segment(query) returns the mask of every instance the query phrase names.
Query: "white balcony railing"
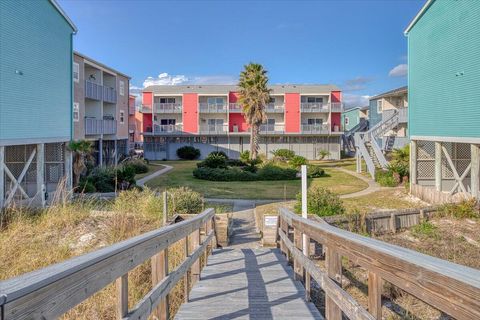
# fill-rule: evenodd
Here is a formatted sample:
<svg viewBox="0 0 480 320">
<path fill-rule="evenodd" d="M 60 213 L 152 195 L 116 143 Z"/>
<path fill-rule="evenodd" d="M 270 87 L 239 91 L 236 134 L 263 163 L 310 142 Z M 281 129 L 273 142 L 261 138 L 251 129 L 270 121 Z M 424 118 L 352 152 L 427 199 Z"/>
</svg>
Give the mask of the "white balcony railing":
<svg viewBox="0 0 480 320">
<path fill-rule="evenodd" d="M 117 128 L 117 121 L 115 120 L 106 120 L 90 118 L 86 118 L 85 121 L 85 134 L 88 135 L 112 134 L 116 134 Z"/>
<path fill-rule="evenodd" d="M 232 113 L 241 113 L 242 111 L 242 106 L 238 103 L 229 103 L 229 112 Z"/>
<path fill-rule="evenodd" d="M 308 133 L 325 134 L 329 134 L 330 130 L 329 128 L 329 124 L 302 124 L 301 127 L 301 132 L 304 133 Z"/>
<path fill-rule="evenodd" d="M 157 113 L 181 113 L 182 111 L 182 104 L 180 103 L 154 103 L 154 112 Z"/>
<path fill-rule="evenodd" d="M 224 124 L 222 125 L 201 125 L 199 129 L 199 133 L 213 134 L 226 133 L 228 132 L 228 125 Z"/>
<path fill-rule="evenodd" d="M 152 113 L 152 107 L 148 105 L 141 105 L 140 110 L 140 112 L 145 113 Z"/>
<path fill-rule="evenodd" d="M 407 123 L 408 121 L 408 108 L 396 108 L 398 109 L 393 109 L 383 110 L 382 115 L 382 119 L 388 119 L 393 116 L 396 111 L 398 113 L 398 117 L 399 123 Z"/>
<path fill-rule="evenodd" d="M 285 109 L 283 104 L 281 105 L 275 105 L 275 103 L 268 103 L 266 107 L 266 112 L 279 113 L 283 113 Z"/>
<path fill-rule="evenodd" d="M 183 130 L 183 126 L 178 124 L 174 125 L 154 125 L 154 129 L 153 133 L 156 134 L 162 134 L 181 133 Z"/>
<path fill-rule="evenodd" d="M 214 104 L 204 103 L 200 103 L 200 112 L 205 113 L 226 113 L 227 111 L 227 105 L 225 104 Z"/>
<path fill-rule="evenodd" d="M 285 129 L 285 127 L 284 125 L 276 124 L 264 124 L 260 126 L 260 133 L 265 133 L 269 134 L 274 133 L 284 133 Z"/>
<path fill-rule="evenodd" d="M 329 106 L 329 104 L 319 103 L 301 103 L 301 111 L 304 112 L 328 112 L 330 111 Z"/>
<path fill-rule="evenodd" d="M 101 101 L 103 96 L 103 89 L 102 85 L 93 82 L 88 80 L 85 80 L 85 97 L 87 98 Z"/>
<path fill-rule="evenodd" d="M 343 112 L 343 104 L 339 102 L 337 103 L 331 103 L 330 106 L 330 111 L 333 112 Z"/>
</svg>

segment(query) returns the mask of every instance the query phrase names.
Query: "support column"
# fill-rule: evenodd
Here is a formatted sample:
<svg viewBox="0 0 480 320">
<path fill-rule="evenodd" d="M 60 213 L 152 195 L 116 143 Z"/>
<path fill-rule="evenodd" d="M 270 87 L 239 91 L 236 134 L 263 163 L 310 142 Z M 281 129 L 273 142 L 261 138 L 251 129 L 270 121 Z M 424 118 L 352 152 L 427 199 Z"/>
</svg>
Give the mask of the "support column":
<svg viewBox="0 0 480 320">
<path fill-rule="evenodd" d="M 480 190 L 479 192 L 480 186 L 480 145 L 471 144 L 471 173 L 470 171 L 471 178 L 471 188 L 472 196 L 476 198 L 480 198 Z"/>
<path fill-rule="evenodd" d="M 69 146 L 65 145 L 65 160 L 64 158 L 65 166 L 65 170 L 66 186 L 68 194 L 72 189 L 73 187 L 73 156 L 72 151 L 67 147 Z"/>
<path fill-rule="evenodd" d="M 118 152 L 117 143 L 117 139 L 115 139 L 114 142 L 114 165 L 117 166 L 118 162 Z"/>
<path fill-rule="evenodd" d="M 36 174 L 37 180 L 36 178 L 37 192 L 37 196 L 40 201 L 41 206 L 44 207 L 45 205 L 45 194 L 46 190 L 45 177 L 45 144 L 43 143 L 39 143 L 41 144 L 37 144 L 36 163 L 36 170 L 37 176 Z"/>
<path fill-rule="evenodd" d="M 98 162 L 99 162 L 98 164 L 99 166 L 103 166 L 103 140 L 101 139 L 99 139 L 98 147 L 99 151 Z"/>
<path fill-rule="evenodd" d="M 4 166 L 5 160 L 5 148 L 4 146 L 0 146 L 0 212 L 3 207 L 4 207 L 5 199 L 5 170 Z"/>
<path fill-rule="evenodd" d="M 435 142 L 435 187 L 437 191 L 442 191 L 442 143 L 440 142 Z"/>
<path fill-rule="evenodd" d="M 360 153 L 360 151 L 358 147 L 356 147 L 356 172 L 358 173 L 362 173 L 362 159 Z"/>
<path fill-rule="evenodd" d="M 417 141 L 413 140 L 410 143 L 410 185 L 415 184 L 417 184 Z M 410 193 L 411 191 L 411 186 L 410 188 Z"/>
</svg>

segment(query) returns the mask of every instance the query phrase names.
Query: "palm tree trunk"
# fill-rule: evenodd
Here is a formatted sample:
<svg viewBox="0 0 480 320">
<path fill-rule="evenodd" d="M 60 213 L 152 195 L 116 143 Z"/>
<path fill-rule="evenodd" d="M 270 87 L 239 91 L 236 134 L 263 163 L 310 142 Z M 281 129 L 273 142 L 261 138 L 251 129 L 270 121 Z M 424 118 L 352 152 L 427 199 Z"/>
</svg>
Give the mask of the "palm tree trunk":
<svg viewBox="0 0 480 320">
<path fill-rule="evenodd" d="M 258 155 L 259 144 L 258 137 L 259 132 L 259 128 L 257 124 L 253 124 L 252 126 L 250 144 L 250 156 L 251 160 L 256 160 Z"/>
</svg>

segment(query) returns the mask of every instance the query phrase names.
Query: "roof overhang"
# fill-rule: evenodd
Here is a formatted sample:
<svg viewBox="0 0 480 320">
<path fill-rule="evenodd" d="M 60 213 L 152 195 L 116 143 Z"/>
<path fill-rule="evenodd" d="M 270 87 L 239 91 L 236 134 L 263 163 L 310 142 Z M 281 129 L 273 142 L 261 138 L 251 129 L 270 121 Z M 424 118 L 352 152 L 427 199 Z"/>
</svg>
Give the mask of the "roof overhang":
<svg viewBox="0 0 480 320">
<path fill-rule="evenodd" d="M 49 0 L 50 2 L 63 17 L 71 27 L 73 29 L 74 33 L 77 33 L 78 29 L 77 28 L 73 22 L 68 16 L 65 12 L 60 6 L 57 2 L 56 0 Z"/>
<path fill-rule="evenodd" d="M 410 31 L 417 22 L 423 15 L 433 3 L 436 0 L 427 0 L 427 1 L 421 9 L 407 27 L 404 32 L 404 36 L 405 34 L 407 36 Z"/>
</svg>

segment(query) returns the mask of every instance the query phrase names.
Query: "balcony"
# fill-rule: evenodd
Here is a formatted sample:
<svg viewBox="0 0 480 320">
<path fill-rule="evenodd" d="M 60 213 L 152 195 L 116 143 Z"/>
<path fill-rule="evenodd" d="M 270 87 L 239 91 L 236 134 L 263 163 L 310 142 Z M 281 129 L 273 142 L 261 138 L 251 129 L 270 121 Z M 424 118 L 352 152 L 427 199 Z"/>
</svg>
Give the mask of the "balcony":
<svg viewBox="0 0 480 320">
<path fill-rule="evenodd" d="M 177 133 L 177 134 L 183 132 L 183 126 L 178 124 L 174 125 L 154 125 L 153 132 L 154 135 L 170 134 Z"/>
<path fill-rule="evenodd" d="M 260 126 L 260 133 L 266 134 L 283 133 L 284 133 L 285 127 L 284 125 L 277 124 L 271 125 L 273 124 L 264 124 Z"/>
<path fill-rule="evenodd" d="M 116 103 L 117 101 L 117 93 L 115 89 L 110 87 L 103 86 L 103 101 L 110 103 Z"/>
<path fill-rule="evenodd" d="M 199 109 L 201 113 L 226 113 L 227 111 L 227 105 L 225 104 L 216 104 L 200 103 L 200 107 Z"/>
<path fill-rule="evenodd" d="M 222 125 L 201 125 L 199 129 L 199 133 L 204 134 L 218 134 L 227 133 L 228 131 L 228 125 L 224 124 Z"/>
<path fill-rule="evenodd" d="M 306 113 L 325 112 L 329 112 L 329 106 L 330 105 L 319 102 L 315 102 L 311 103 L 301 103 L 301 111 Z"/>
<path fill-rule="evenodd" d="M 343 104 L 341 103 L 331 103 L 330 106 L 330 111 L 333 112 L 341 112 L 345 111 L 343 109 Z"/>
<path fill-rule="evenodd" d="M 302 124 L 301 127 L 301 131 L 302 133 L 313 134 L 328 134 L 330 133 L 329 124 Z"/>
<path fill-rule="evenodd" d="M 103 96 L 103 86 L 99 84 L 86 80 L 85 81 L 85 97 L 91 99 L 101 101 Z"/>
<path fill-rule="evenodd" d="M 284 105 L 276 105 L 273 103 L 269 103 L 268 105 L 267 103 L 265 110 L 267 111 L 265 112 L 278 113 L 283 113 L 285 109 L 284 110 Z"/>
<path fill-rule="evenodd" d="M 141 105 L 140 108 L 140 112 L 143 113 L 152 113 L 152 107 L 147 105 Z"/>
<path fill-rule="evenodd" d="M 154 112 L 157 113 L 181 113 L 182 111 L 182 104 L 180 103 L 154 103 Z"/>
<path fill-rule="evenodd" d="M 90 118 L 86 118 L 85 121 L 85 135 L 89 135 L 112 134 L 116 134 L 117 125 L 117 121 L 115 120 L 105 120 Z"/>
<path fill-rule="evenodd" d="M 408 108 L 404 107 L 396 109 L 393 109 L 383 110 L 382 114 L 382 118 L 385 119 L 389 119 L 393 114 L 396 110 L 398 113 L 399 123 L 408 123 Z"/>
<path fill-rule="evenodd" d="M 238 103 L 229 103 L 229 112 L 232 113 L 241 113 L 242 111 L 242 106 Z"/>
</svg>

